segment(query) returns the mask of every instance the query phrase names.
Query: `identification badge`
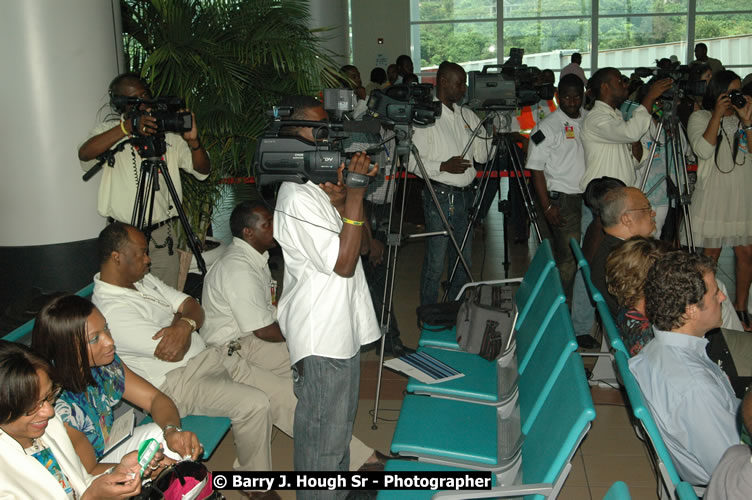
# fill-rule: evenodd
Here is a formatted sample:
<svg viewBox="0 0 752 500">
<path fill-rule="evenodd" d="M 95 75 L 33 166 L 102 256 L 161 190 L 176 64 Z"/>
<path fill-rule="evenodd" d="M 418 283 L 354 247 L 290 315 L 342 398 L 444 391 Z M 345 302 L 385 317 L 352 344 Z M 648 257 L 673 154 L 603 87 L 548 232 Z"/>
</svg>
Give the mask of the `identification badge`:
<svg viewBox="0 0 752 500">
<path fill-rule="evenodd" d="M 271 280 L 270 281 L 270 289 L 271 301 L 272 305 L 276 306 L 277 304 L 277 281 L 273 279 Z"/>
<path fill-rule="evenodd" d="M 575 134 L 573 126 L 565 126 L 565 135 L 566 139 L 575 139 Z"/>
</svg>

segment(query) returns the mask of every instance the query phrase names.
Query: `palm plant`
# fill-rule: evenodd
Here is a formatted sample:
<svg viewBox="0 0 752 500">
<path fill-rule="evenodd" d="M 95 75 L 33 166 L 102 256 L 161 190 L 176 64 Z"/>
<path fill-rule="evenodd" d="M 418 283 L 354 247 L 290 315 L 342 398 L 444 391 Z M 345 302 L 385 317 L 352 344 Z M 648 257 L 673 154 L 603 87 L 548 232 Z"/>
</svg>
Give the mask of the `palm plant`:
<svg viewBox="0 0 752 500">
<path fill-rule="evenodd" d="M 184 207 L 194 230 L 203 240 L 210 221 L 210 213 L 221 195 L 220 178 L 251 175 L 255 141 L 262 133 L 268 123 L 265 112 L 285 94 L 311 94 L 336 82 L 337 66 L 314 32 L 307 28 L 308 8 L 306 0 L 121 0 L 124 46 L 129 67 L 146 78 L 156 95 L 176 95 L 184 97 L 187 105 L 195 114 L 202 142 L 209 152 L 212 163 L 212 173 L 206 181 L 198 182 L 190 176 L 183 176 Z"/>
</svg>

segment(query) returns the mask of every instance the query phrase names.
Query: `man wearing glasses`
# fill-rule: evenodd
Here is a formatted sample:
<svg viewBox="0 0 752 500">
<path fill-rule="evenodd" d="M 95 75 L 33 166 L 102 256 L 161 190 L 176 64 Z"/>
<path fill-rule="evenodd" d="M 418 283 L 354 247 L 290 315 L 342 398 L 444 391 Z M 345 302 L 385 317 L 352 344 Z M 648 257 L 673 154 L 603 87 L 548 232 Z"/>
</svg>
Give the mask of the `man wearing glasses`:
<svg viewBox="0 0 752 500">
<path fill-rule="evenodd" d="M 600 290 L 614 316 L 618 308 L 615 298 L 608 293 L 605 277 L 606 260 L 611 252 L 626 240 L 634 236 L 651 237 L 656 229 L 655 212 L 646 197 L 639 189 L 632 187 L 619 187 L 611 189 L 603 198 L 600 215 L 605 235 L 591 262 L 592 282 Z"/>
</svg>

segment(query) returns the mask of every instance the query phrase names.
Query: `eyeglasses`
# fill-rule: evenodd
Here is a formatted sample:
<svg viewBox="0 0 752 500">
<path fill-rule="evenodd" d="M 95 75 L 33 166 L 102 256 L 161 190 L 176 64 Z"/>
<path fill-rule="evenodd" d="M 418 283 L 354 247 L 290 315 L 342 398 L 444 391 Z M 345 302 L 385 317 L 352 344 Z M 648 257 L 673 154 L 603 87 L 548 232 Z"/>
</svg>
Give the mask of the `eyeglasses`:
<svg viewBox="0 0 752 500">
<path fill-rule="evenodd" d="M 625 210 L 625 212 L 634 211 L 647 211 L 649 212 L 653 210 L 653 208 L 650 204 L 646 207 L 630 209 Z"/>
<path fill-rule="evenodd" d="M 44 406 L 45 402 L 49 403 L 53 408 L 62 391 L 62 387 L 59 385 L 54 385 L 50 393 L 50 394 L 37 403 L 33 408 L 25 413 L 26 416 L 31 416 L 35 414 Z"/>
</svg>

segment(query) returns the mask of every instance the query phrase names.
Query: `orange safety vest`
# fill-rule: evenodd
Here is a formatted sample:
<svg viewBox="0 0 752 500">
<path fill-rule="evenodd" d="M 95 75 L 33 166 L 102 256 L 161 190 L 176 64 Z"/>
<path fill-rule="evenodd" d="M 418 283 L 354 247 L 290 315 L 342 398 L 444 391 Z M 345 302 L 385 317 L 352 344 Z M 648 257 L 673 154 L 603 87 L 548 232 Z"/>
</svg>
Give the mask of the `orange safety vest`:
<svg viewBox="0 0 752 500">
<path fill-rule="evenodd" d="M 537 122 L 535 114 L 533 111 L 532 106 L 525 106 L 521 109 L 520 114 L 517 118 L 519 124 L 520 130 L 530 130 L 535 127 Z M 550 112 L 554 112 L 557 108 L 556 104 L 554 100 L 547 100 L 547 104 Z"/>
</svg>

